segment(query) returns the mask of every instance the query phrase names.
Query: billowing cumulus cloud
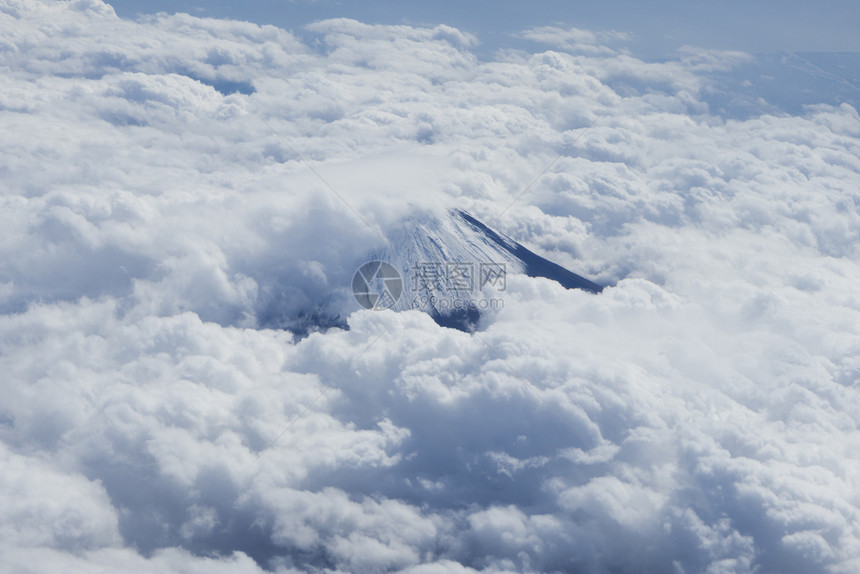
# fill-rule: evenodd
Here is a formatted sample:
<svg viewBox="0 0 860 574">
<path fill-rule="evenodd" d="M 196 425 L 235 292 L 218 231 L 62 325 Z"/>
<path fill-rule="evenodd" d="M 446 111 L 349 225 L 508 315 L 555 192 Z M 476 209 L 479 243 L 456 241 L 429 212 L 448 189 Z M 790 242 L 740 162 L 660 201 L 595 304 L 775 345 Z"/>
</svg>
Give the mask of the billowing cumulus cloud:
<svg viewBox="0 0 860 574">
<path fill-rule="evenodd" d="M 0 393 L 0 563 L 5 572 L 284 572 L 853 572 L 860 568 L 860 394 L 860 264 L 860 118 L 852 105 L 807 107 L 802 113 L 728 117 L 709 103 L 715 73 L 728 74 L 750 56 L 687 49 L 674 62 L 644 62 L 614 45 L 622 36 L 542 27 L 522 34 L 553 49 L 475 57 L 476 39 L 450 27 L 372 26 L 344 19 L 315 23 L 296 36 L 278 28 L 180 15 L 122 21 L 105 3 L 0 1 L 0 122 Z M 567 290 L 547 279 L 513 275 L 474 335 L 440 327 L 425 313 L 343 309 L 344 327 L 299 336 L 292 321 L 331 300 L 348 301 L 351 273 L 410 214 L 463 208 L 539 253 L 609 287 L 598 295 Z"/>
</svg>

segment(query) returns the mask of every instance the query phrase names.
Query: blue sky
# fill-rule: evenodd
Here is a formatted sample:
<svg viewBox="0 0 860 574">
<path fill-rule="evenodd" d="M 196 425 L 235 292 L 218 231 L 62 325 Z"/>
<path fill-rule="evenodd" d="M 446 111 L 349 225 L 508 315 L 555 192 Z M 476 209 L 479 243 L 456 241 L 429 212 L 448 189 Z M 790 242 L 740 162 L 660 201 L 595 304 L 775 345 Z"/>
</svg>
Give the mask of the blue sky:
<svg viewBox="0 0 860 574">
<path fill-rule="evenodd" d="M 804 51 L 825 52 L 860 51 L 860 3 L 851 0 L 746 2 L 741 0 L 729 0 L 710 2 L 613 0 L 602 2 L 547 0 L 536 2 L 510 0 L 471 2 L 447 1 L 437 2 L 398 2 L 391 0 L 360 2 L 329 0 L 247 0 L 242 2 L 186 0 L 115 0 L 112 4 L 120 16 L 131 16 L 138 13 L 187 12 L 194 15 L 247 20 L 296 30 L 308 22 L 335 17 L 347 17 L 369 23 L 446 24 L 477 35 L 485 49 L 516 45 L 509 35 L 528 27 L 555 23 L 594 30 L 617 30 L 631 35 L 630 46 L 638 56 L 656 58 L 668 56 L 678 47 L 689 44 L 707 48 L 742 50 L 752 52 Z"/>
</svg>

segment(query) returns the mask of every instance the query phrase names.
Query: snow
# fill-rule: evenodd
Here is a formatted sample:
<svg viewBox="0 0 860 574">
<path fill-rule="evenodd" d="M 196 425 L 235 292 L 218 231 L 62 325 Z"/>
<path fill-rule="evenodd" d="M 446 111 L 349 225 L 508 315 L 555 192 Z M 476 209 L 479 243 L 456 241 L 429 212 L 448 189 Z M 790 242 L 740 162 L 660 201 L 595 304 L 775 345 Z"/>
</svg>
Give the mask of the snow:
<svg viewBox="0 0 860 574">
<path fill-rule="evenodd" d="M 417 309 L 428 313 L 441 325 L 472 331 L 481 319 L 480 310 L 502 306 L 507 276 L 517 274 L 551 279 L 568 288 L 579 288 L 598 293 L 601 287 L 537 255 L 512 239 L 494 231 L 464 211 L 454 209 L 440 216 L 431 212 L 417 213 L 407 218 L 389 233 L 386 248 L 367 254 L 367 261 L 385 261 L 399 271 L 404 287 L 402 296 L 388 308 L 396 310 Z"/>
</svg>

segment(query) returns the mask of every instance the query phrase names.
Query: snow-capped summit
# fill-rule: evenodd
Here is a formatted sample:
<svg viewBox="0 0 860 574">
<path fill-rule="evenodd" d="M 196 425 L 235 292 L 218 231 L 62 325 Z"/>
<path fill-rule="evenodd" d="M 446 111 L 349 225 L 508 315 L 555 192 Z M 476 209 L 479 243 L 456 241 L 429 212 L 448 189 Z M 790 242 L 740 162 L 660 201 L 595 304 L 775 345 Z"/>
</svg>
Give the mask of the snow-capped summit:
<svg viewBox="0 0 860 574">
<path fill-rule="evenodd" d="M 345 317 L 358 308 L 404 310 L 420 310 L 430 314 L 439 325 L 472 332 L 476 329 L 483 312 L 498 310 L 504 306 L 503 297 L 508 276 L 518 274 L 552 279 L 567 288 L 575 288 L 598 293 L 602 287 L 534 253 L 509 237 L 494 231 L 465 211 L 452 210 L 440 216 L 425 211 L 407 218 L 386 234 L 384 246 L 368 253 L 354 264 L 351 283 L 326 295 L 299 313 L 270 313 L 267 325 L 282 327 L 300 335 L 333 327 L 348 328 Z"/>
<path fill-rule="evenodd" d="M 398 310 L 419 309 L 429 313 L 441 325 L 470 331 L 475 329 L 482 311 L 494 309 L 501 305 L 498 295 L 504 291 L 508 274 L 521 274 L 552 279 L 566 287 L 582 289 L 595 293 L 600 292 L 602 287 L 534 253 L 512 239 L 494 231 L 465 211 L 452 209 L 444 219 L 430 215 L 412 216 L 388 236 L 388 245 L 383 249 L 368 255 L 368 261 L 378 261 L 388 265 L 370 266 L 357 274 L 353 289 L 363 306 Z M 378 292 L 372 302 L 362 294 Z M 399 282 L 394 277 L 393 268 L 399 276 Z M 376 289 L 370 284 L 376 282 Z"/>
</svg>

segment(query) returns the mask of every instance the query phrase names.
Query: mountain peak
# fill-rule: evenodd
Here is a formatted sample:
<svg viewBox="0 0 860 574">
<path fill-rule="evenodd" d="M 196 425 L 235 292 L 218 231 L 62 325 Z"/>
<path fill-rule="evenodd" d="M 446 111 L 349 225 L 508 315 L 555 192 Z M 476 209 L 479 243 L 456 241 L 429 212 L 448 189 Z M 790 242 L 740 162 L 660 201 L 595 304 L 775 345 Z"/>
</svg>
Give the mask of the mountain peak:
<svg viewBox="0 0 860 574">
<path fill-rule="evenodd" d="M 397 298 L 390 292 L 379 298 L 385 304 L 377 306 L 396 310 L 419 309 L 431 315 L 438 324 L 467 331 L 475 331 L 483 311 L 503 307 L 502 301 L 491 296 L 505 290 L 507 274 L 524 274 L 528 276 L 549 278 L 569 289 L 576 288 L 599 294 L 601 286 L 571 271 L 536 254 L 511 238 L 492 229 L 464 210 L 455 209 L 448 212 L 447 217 L 424 214 L 408 218 L 388 236 L 388 245 L 383 249 L 368 255 L 368 260 L 384 262 L 399 274 L 401 281 Z M 367 308 L 367 298 L 360 301 Z"/>
<path fill-rule="evenodd" d="M 579 289 L 598 294 L 603 287 L 533 252 L 513 239 L 491 228 L 464 210 L 454 209 L 439 215 L 423 211 L 408 217 L 387 234 L 385 246 L 368 253 L 355 264 L 355 271 L 346 293 L 342 291 L 330 293 L 310 308 L 296 315 L 282 318 L 274 323 L 301 336 L 335 327 L 348 328 L 345 318 L 359 306 L 367 309 L 420 310 L 429 314 L 439 325 L 469 332 L 476 331 L 484 313 L 499 310 L 504 307 L 503 297 L 509 275 L 520 274 L 551 279 L 569 289 Z"/>
</svg>

